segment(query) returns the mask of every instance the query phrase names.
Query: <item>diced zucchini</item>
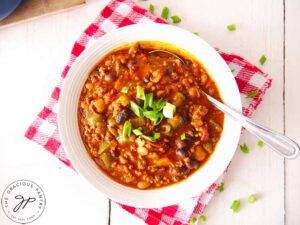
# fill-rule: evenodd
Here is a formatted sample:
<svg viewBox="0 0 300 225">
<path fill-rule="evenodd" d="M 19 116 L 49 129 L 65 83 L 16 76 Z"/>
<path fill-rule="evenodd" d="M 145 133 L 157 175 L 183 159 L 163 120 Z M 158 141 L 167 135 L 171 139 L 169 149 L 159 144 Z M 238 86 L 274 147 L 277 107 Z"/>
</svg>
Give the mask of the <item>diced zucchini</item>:
<svg viewBox="0 0 300 225">
<path fill-rule="evenodd" d="M 104 153 L 106 154 L 102 154 L 100 157 L 103 162 L 103 163 L 106 168 L 106 169 L 110 169 L 112 164 L 114 161 L 114 159 L 110 153 Z"/>
<path fill-rule="evenodd" d="M 99 156 L 100 155 L 110 148 L 110 144 L 108 142 L 104 141 L 99 147 L 99 151 L 98 149 Z"/>
</svg>

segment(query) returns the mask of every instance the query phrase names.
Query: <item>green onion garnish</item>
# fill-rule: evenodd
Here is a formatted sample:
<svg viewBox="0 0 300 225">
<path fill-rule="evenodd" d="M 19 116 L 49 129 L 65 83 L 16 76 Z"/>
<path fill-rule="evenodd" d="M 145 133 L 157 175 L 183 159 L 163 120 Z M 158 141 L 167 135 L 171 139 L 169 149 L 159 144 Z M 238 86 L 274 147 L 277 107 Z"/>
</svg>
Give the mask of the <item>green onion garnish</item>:
<svg viewBox="0 0 300 225">
<path fill-rule="evenodd" d="M 134 129 L 132 132 L 137 136 L 143 135 L 142 130 L 141 132 L 141 128 L 137 129 Z"/>
<path fill-rule="evenodd" d="M 245 153 L 246 154 L 248 154 L 250 149 L 249 148 L 245 142 L 242 146 L 241 144 L 240 147 L 241 151 Z"/>
<path fill-rule="evenodd" d="M 143 100 L 145 100 L 145 94 L 144 90 L 141 86 L 137 86 L 137 93 L 136 98 Z"/>
<path fill-rule="evenodd" d="M 167 102 L 163 109 L 163 115 L 167 118 L 173 118 L 174 115 L 176 111 L 176 106 L 172 104 Z"/>
<path fill-rule="evenodd" d="M 147 107 L 151 107 L 151 108 L 153 107 L 153 103 L 154 95 L 153 93 L 150 93 L 145 96 L 144 104 L 144 108 L 146 111 Z"/>
<path fill-rule="evenodd" d="M 189 225 L 193 225 L 197 222 L 197 218 L 195 217 L 194 217 L 190 220 Z"/>
<path fill-rule="evenodd" d="M 122 136 L 123 134 L 123 137 L 129 136 L 128 137 L 131 135 L 132 126 L 130 122 L 128 121 L 127 120 L 124 124 L 123 131 Z"/>
<path fill-rule="evenodd" d="M 180 137 L 181 140 L 185 140 L 186 138 L 186 134 L 184 133 L 182 133 Z"/>
<path fill-rule="evenodd" d="M 152 103 L 154 104 L 152 106 L 153 110 L 157 111 L 161 111 L 164 107 L 166 104 L 168 102 L 162 99 L 159 100 Z"/>
<path fill-rule="evenodd" d="M 139 117 L 143 117 L 143 112 L 144 110 L 138 105 L 134 102 L 132 101 L 130 101 L 130 106 L 131 112 L 132 110 L 135 114 L 136 115 Z"/>
<path fill-rule="evenodd" d="M 231 210 L 232 209 L 234 213 L 237 213 L 239 209 L 240 205 L 240 200 L 234 200 L 231 206 Z"/>
<path fill-rule="evenodd" d="M 207 221 L 206 220 L 206 216 L 202 215 L 200 217 L 200 221 L 203 222 Z"/>
<path fill-rule="evenodd" d="M 173 23 L 176 24 L 181 22 L 181 18 L 179 16 L 175 15 L 170 17 L 171 18 Z"/>
<path fill-rule="evenodd" d="M 162 120 L 164 118 L 162 113 L 161 112 L 153 111 L 146 111 L 142 114 L 144 114 L 144 116 L 152 121 L 154 126 L 159 124 Z"/>
<path fill-rule="evenodd" d="M 218 189 L 216 189 L 220 192 L 223 192 L 224 190 L 224 183 L 222 182 L 218 187 Z"/>
<path fill-rule="evenodd" d="M 234 24 L 229 24 L 228 26 L 227 24 L 227 28 L 229 31 L 233 31 L 236 30 L 236 25 Z"/>
<path fill-rule="evenodd" d="M 193 34 L 196 34 L 194 35 L 199 36 L 199 33 L 197 32 L 193 32 Z"/>
<path fill-rule="evenodd" d="M 162 131 L 166 134 L 170 133 L 171 130 L 171 126 L 167 124 L 168 125 L 164 125 L 161 127 L 165 130 Z"/>
<path fill-rule="evenodd" d="M 141 128 L 137 129 L 134 129 L 133 132 L 135 135 L 143 138 L 146 140 L 153 142 L 160 138 L 160 133 L 158 133 L 154 132 L 153 136 L 148 136 L 143 134 L 141 130 Z"/>
<path fill-rule="evenodd" d="M 154 13 L 155 7 L 153 4 L 150 4 L 149 7 L 149 11 L 152 13 Z"/>
<path fill-rule="evenodd" d="M 161 18 L 162 18 L 166 20 L 168 19 L 169 15 L 169 11 L 170 11 L 168 7 L 164 7 L 161 13 Z"/>
<path fill-rule="evenodd" d="M 263 148 L 264 146 L 264 142 L 261 140 L 259 140 L 257 144 L 260 148 Z"/>
<path fill-rule="evenodd" d="M 258 95 L 258 90 L 254 90 L 254 91 L 249 92 L 246 96 L 247 99 L 252 98 L 253 98 Z"/>
<path fill-rule="evenodd" d="M 127 94 L 129 89 L 130 88 L 126 86 L 121 89 L 121 93 Z"/>
<path fill-rule="evenodd" d="M 264 54 L 260 57 L 259 61 L 261 65 L 265 65 L 263 64 L 265 63 L 267 59 L 265 55 Z"/>
<path fill-rule="evenodd" d="M 253 204 L 256 200 L 257 199 L 255 195 L 253 194 L 251 194 L 248 198 L 248 202 L 251 204 Z"/>
</svg>

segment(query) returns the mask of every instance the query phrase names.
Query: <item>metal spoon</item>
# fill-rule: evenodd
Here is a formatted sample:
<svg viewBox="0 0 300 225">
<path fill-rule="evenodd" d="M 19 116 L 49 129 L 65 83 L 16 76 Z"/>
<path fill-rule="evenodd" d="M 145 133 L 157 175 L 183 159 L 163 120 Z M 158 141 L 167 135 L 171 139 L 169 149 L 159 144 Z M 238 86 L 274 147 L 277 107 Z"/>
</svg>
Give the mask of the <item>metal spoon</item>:
<svg viewBox="0 0 300 225">
<path fill-rule="evenodd" d="M 257 123 L 238 112 L 226 105 L 217 100 L 211 96 L 201 89 L 200 90 L 208 99 L 211 103 L 227 115 L 236 121 L 240 123 L 243 127 L 256 136 L 269 146 L 276 152 L 284 157 L 288 159 L 295 159 L 299 155 L 300 151 L 300 147 L 296 142 L 289 138 L 271 129 Z M 178 56 L 170 52 L 163 50 L 155 50 L 148 53 L 162 52 L 169 54 L 178 59 L 184 64 L 186 65 L 185 61 Z"/>
</svg>

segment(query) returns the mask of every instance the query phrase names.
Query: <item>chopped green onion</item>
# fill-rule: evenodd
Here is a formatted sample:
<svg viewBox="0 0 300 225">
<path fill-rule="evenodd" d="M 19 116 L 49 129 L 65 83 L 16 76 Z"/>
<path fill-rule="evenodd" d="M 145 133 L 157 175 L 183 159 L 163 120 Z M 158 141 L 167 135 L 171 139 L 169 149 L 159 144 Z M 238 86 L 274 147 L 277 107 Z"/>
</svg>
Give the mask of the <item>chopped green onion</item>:
<svg viewBox="0 0 300 225">
<path fill-rule="evenodd" d="M 134 102 L 132 101 L 130 101 L 130 107 L 131 111 L 132 111 L 139 117 L 143 117 L 143 109 L 138 105 Z"/>
<path fill-rule="evenodd" d="M 185 140 L 186 138 L 186 134 L 184 133 L 182 133 L 180 137 L 181 140 Z"/>
<path fill-rule="evenodd" d="M 166 20 L 168 19 L 169 15 L 169 11 L 170 11 L 168 7 L 164 7 L 161 13 L 161 18 L 162 18 Z"/>
<path fill-rule="evenodd" d="M 152 137 L 150 136 L 144 135 L 141 130 L 141 128 L 138 129 L 134 129 L 133 132 L 135 135 L 143 138 L 146 140 L 153 142 L 160 138 L 160 133 L 156 133 L 155 131 Z"/>
<path fill-rule="evenodd" d="M 216 189 L 220 192 L 223 192 L 224 190 L 224 183 L 222 182 L 218 187 L 218 189 Z"/>
<path fill-rule="evenodd" d="M 200 217 L 200 221 L 203 222 L 207 221 L 206 220 L 206 216 L 202 215 Z"/>
<path fill-rule="evenodd" d="M 242 146 L 241 144 L 240 147 L 241 151 L 245 153 L 246 154 L 248 154 L 250 149 L 249 148 L 245 142 Z"/>
<path fill-rule="evenodd" d="M 196 34 L 194 35 L 199 36 L 199 33 L 197 32 L 193 32 L 193 34 Z"/>
<path fill-rule="evenodd" d="M 150 93 L 145 96 L 144 104 L 144 108 L 146 111 L 147 107 L 151 107 L 151 108 L 153 107 L 153 103 L 154 95 L 153 93 Z"/>
<path fill-rule="evenodd" d="M 153 125 L 157 125 L 161 122 L 163 118 L 163 114 L 161 112 L 153 111 L 146 111 L 143 113 L 146 118 L 150 119 L 153 123 Z"/>
<path fill-rule="evenodd" d="M 167 102 L 163 109 L 163 115 L 167 118 L 173 118 L 174 115 L 176 111 L 176 106 L 172 104 Z"/>
<path fill-rule="evenodd" d="M 129 121 L 126 121 L 124 124 L 122 136 L 123 134 L 123 137 L 129 136 L 128 137 L 131 135 L 132 125 Z"/>
<path fill-rule="evenodd" d="M 258 90 L 254 90 L 254 91 L 249 92 L 246 96 L 247 99 L 256 97 L 258 94 Z"/>
<path fill-rule="evenodd" d="M 152 13 L 154 13 L 155 7 L 153 4 L 150 4 L 149 7 L 149 11 Z"/>
<path fill-rule="evenodd" d="M 127 94 L 129 89 L 130 88 L 126 86 L 121 89 L 121 93 Z"/>
<path fill-rule="evenodd" d="M 137 95 L 136 96 L 138 99 L 145 100 L 145 94 L 144 90 L 141 86 L 137 86 Z"/>
<path fill-rule="evenodd" d="M 265 65 L 263 64 L 265 63 L 267 59 L 265 55 L 264 54 L 260 57 L 259 61 L 261 65 Z"/>
<path fill-rule="evenodd" d="M 165 100 L 161 99 L 157 101 L 154 101 L 153 103 L 153 107 L 152 105 L 153 110 L 157 111 L 161 111 L 163 109 L 167 102 Z"/>
<path fill-rule="evenodd" d="M 233 31 L 236 30 L 236 25 L 234 24 L 229 24 L 228 26 L 227 24 L 227 28 L 229 31 Z"/>
<path fill-rule="evenodd" d="M 259 140 L 257 144 L 260 148 L 263 148 L 264 146 L 264 142 L 261 140 Z"/>
<path fill-rule="evenodd" d="M 190 220 L 189 225 L 193 225 L 197 222 L 197 218 L 195 217 L 194 217 Z"/>
<path fill-rule="evenodd" d="M 231 206 L 231 210 L 232 209 L 234 213 L 237 213 L 239 209 L 240 205 L 240 200 L 234 200 Z"/>
<path fill-rule="evenodd" d="M 171 129 L 171 126 L 167 124 L 168 125 L 164 125 L 161 127 L 165 130 L 163 132 L 166 134 L 170 133 Z"/>
<path fill-rule="evenodd" d="M 141 130 L 141 128 L 137 129 L 134 129 L 133 132 L 136 136 L 144 135 L 143 134 Z"/>
<path fill-rule="evenodd" d="M 181 18 L 179 16 L 175 15 L 170 17 L 171 18 L 173 23 L 176 24 L 181 22 Z"/>
<path fill-rule="evenodd" d="M 110 153 L 105 153 L 100 156 L 100 157 L 103 162 L 104 166 L 108 169 L 110 169 L 112 164 L 114 161 L 114 159 Z"/>
<path fill-rule="evenodd" d="M 257 199 L 255 195 L 253 194 L 251 194 L 248 198 L 248 202 L 251 204 L 253 204 L 256 200 Z"/>
</svg>

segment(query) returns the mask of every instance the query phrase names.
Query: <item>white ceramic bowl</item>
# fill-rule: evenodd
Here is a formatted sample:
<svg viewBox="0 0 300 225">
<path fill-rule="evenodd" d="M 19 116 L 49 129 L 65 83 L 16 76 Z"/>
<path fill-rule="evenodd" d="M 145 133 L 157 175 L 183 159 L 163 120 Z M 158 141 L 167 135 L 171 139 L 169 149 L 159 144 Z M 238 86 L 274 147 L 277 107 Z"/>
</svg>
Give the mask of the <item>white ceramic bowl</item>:
<svg viewBox="0 0 300 225">
<path fill-rule="evenodd" d="M 183 182 L 166 187 L 152 190 L 139 190 L 127 187 L 115 182 L 98 169 L 94 161 L 91 159 L 84 146 L 80 136 L 77 119 L 77 109 L 80 92 L 87 77 L 90 71 L 97 62 L 105 55 L 113 49 L 127 43 L 145 40 L 152 40 L 170 43 L 188 51 L 198 58 L 206 68 L 208 72 L 218 85 L 222 97 L 225 103 L 235 109 L 241 111 L 241 101 L 239 92 L 233 76 L 229 68 L 225 62 L 215 50 L 199 37 L 188 31 L 169 25 L 149 23 L 133 25 L 112 31 L 100 38 L 91 46 L 81 54 L 71 68 L 65 81 L 60 95 L 58 121 L 60 134 L 63 146 L 74 167 L 85 178 L 97 189 L 114 201 L 125 204 L 137 207 L 161 207 L 177 203 L 189 198 L 197 195 L 208 187 L 223 173 L 233 156 L 237 146 L 241 130 L 241 126 L 236 123 L 227 116 L 225 116 L 223 133 L 214 153 L 206 164 L 199 170 Z"/>
</svg>

